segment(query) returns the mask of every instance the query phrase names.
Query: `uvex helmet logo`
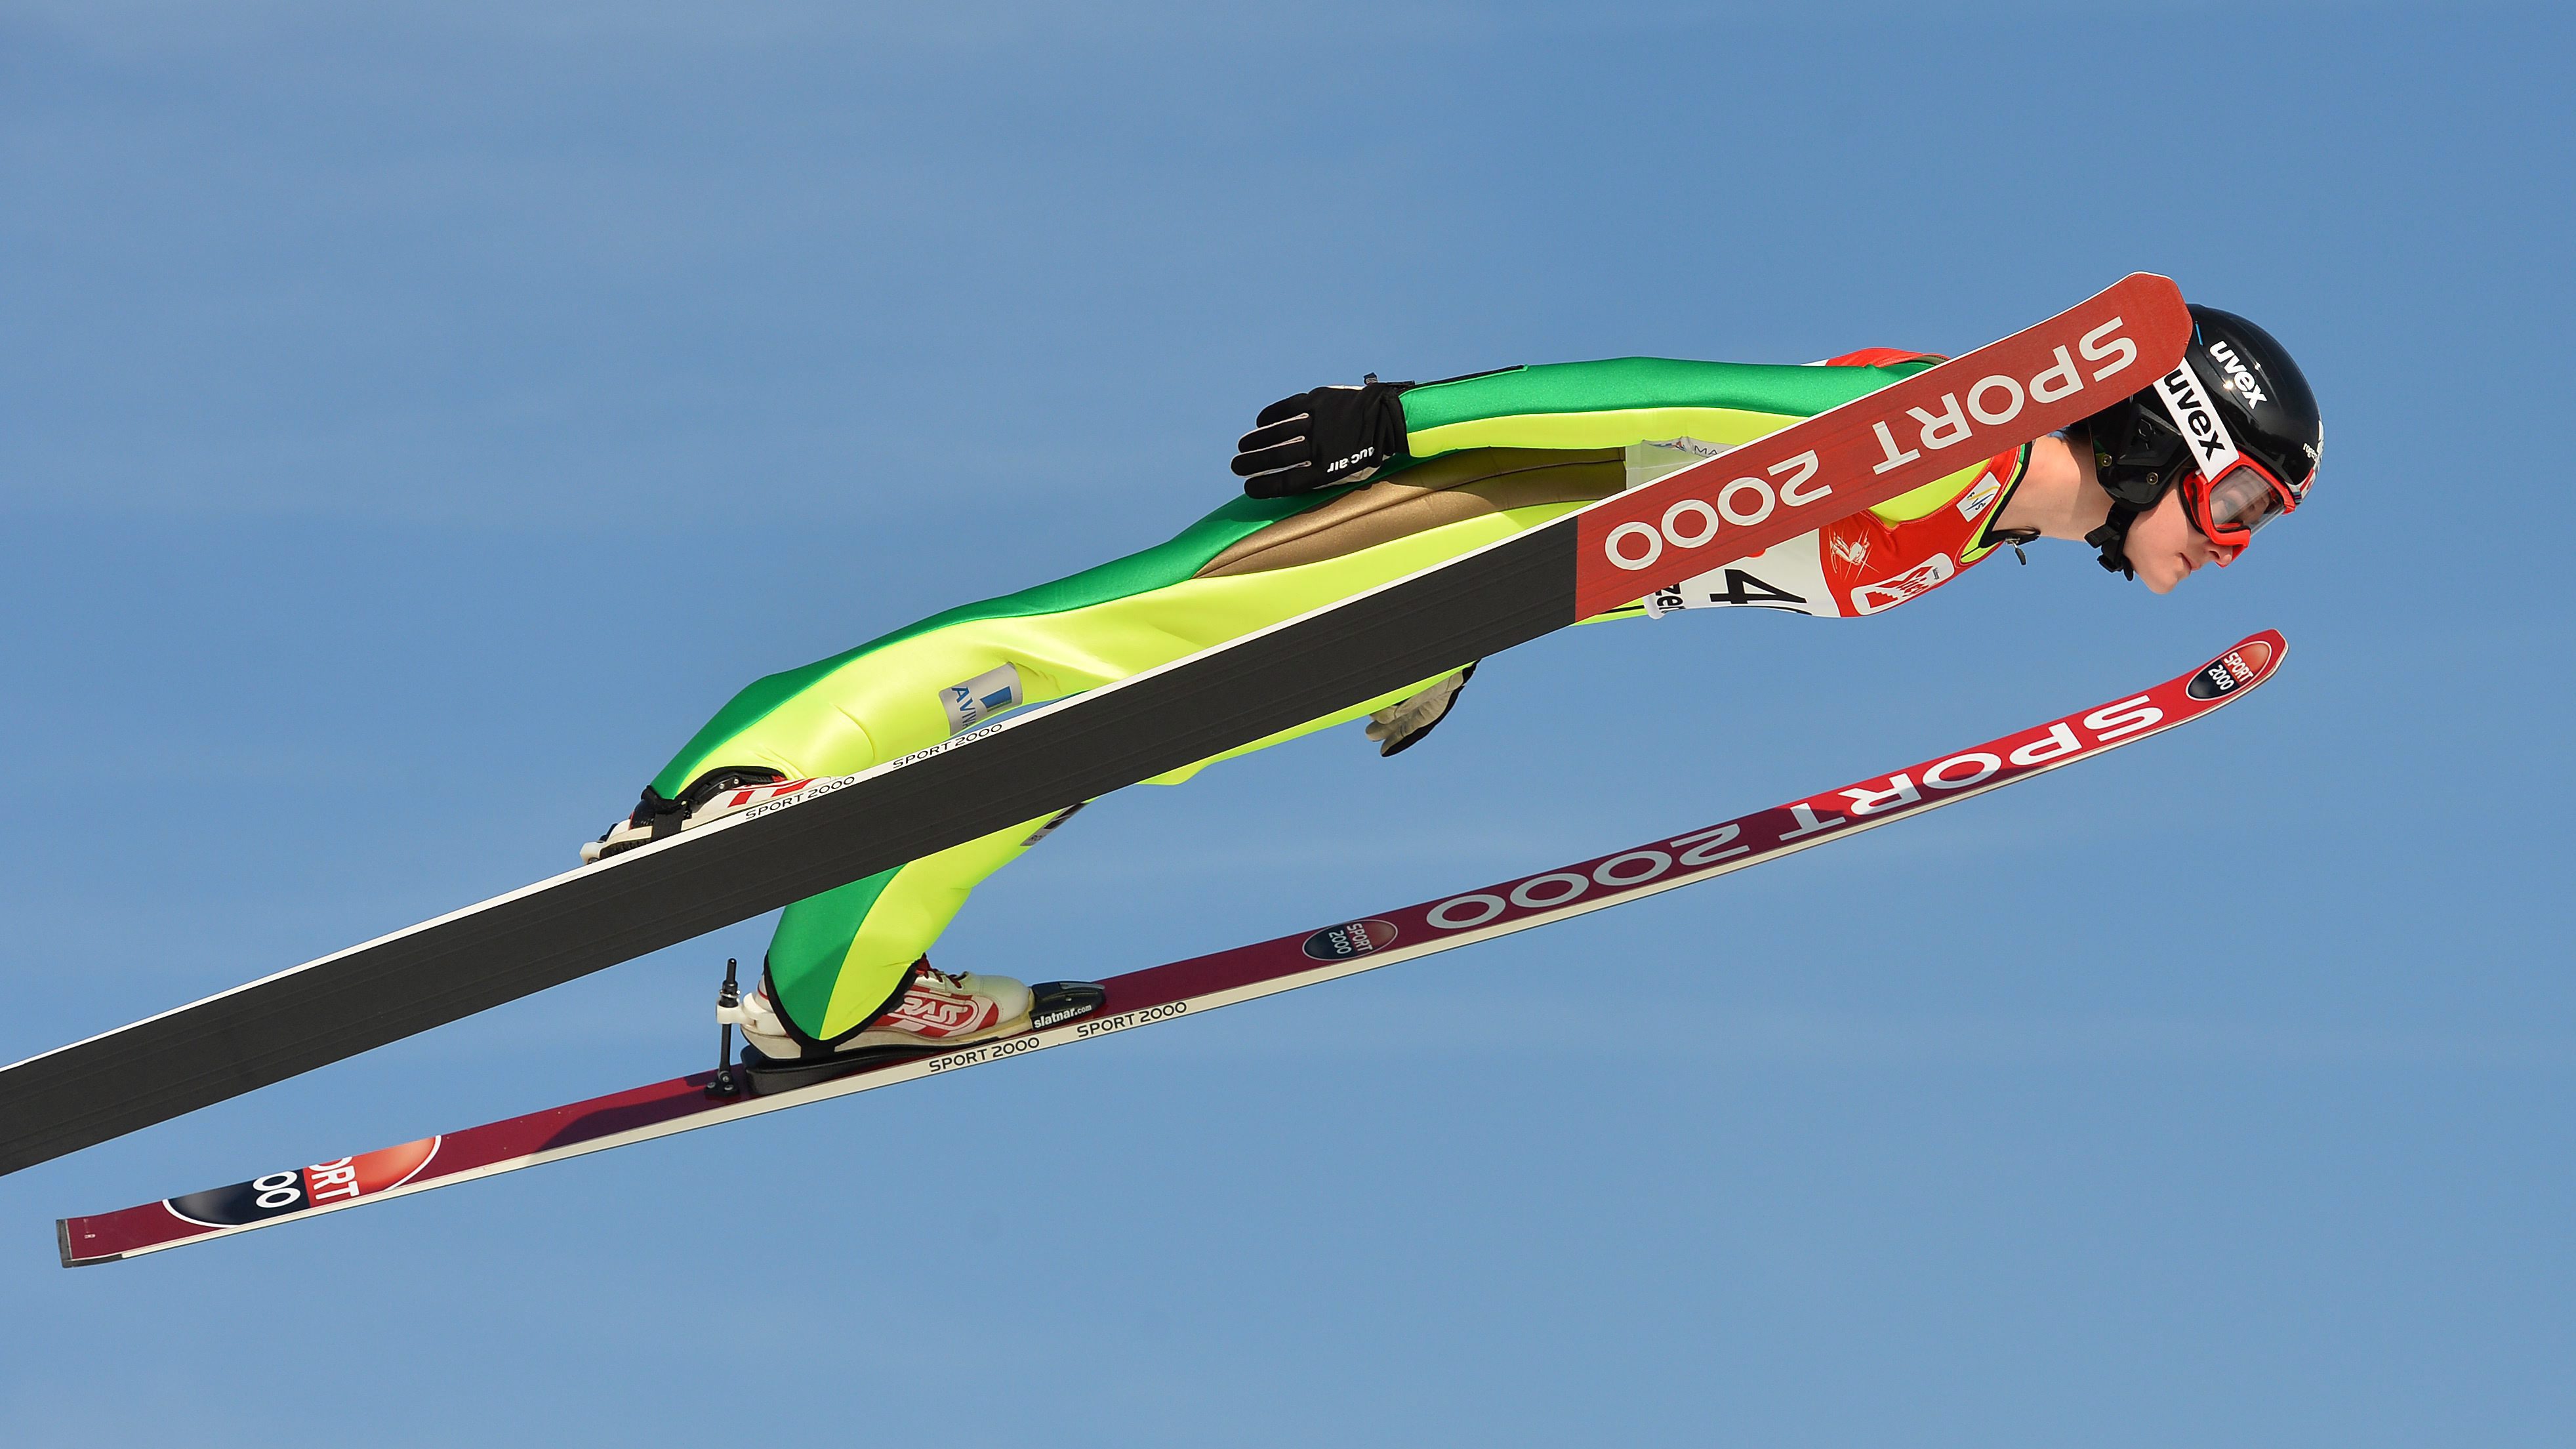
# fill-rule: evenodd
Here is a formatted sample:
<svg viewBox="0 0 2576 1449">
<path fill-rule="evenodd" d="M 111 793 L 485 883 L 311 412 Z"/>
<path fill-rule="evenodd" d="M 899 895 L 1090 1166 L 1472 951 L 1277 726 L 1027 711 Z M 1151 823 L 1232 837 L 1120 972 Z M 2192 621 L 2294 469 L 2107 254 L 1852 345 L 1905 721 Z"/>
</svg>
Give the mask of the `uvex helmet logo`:
<svg viewBox="0 0 2576 1449">
<path fill-rule="evenodd" d="M 2185 363 L 2158 380 L 2153 391 L 2175 426 L 2192 448 L 2198 472 L 2205 478 L 2214 478 L 2240 460 L 2240 455 L 2198 375 Z"/>
<path fill-rule="evenodd" d="M 2265 401 L 2267 395 L 2250 369 L 2225 341 L 2216 341 L 2207 348 L 2208 355 L 2228 379 L 2228 384 L 2249 408 Z"/>
</svg>

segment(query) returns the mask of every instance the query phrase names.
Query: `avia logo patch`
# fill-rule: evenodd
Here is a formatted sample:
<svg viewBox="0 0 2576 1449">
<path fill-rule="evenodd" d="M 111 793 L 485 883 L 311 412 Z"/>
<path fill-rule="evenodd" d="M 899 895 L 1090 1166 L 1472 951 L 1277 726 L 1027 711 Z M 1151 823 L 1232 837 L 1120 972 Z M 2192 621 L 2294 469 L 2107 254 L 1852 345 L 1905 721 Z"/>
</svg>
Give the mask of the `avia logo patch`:
<svg viewBox="0 0 2576 1449">
<path fill-rule="evenodd" d="M 1303 954 L 1312 959 L 1331 961 L 1344 960 L 1386 948 L 1398 937 L 1398 929 L 1394 922 L 1381 918 L 1373 918 L 1341 924 L 1312 934 L 1303 943 Z"/>
<path fill-rule="evenodd" d="M 2204 478 L 2215 478 L 2242 457 L 2197 375 L 2187 365 L 2178 367 L 2158 380 L 2153 391 L 2177 429 L 2192 447 L 2197 468 Z"/>
<path fill-rule="evenodd" d="M 1361 449 L 1353 454 L 1330 463 L 1325 470 L 1328 476 L 1339 474 L 1377 456 L 1377 450 L 1373 446 Z"/>
<path fill-rule="evenodd" d="M 994 669 L 941 690 L 941 701 L 952 737 L 976 726 L 991 716 L 1027 701 L 1015 665 L 1006 663 Z"/>
<path fill-rule="evenodd" d="M 165 1200 L 164 1208 L 183 1221 L 206 1227 L 242 1226 L 311 1209 L 327 1207 L 399 1187 L 416 1177 L 434 1157 L 442 1139 L 433 1137 L 298 1169 L 271 1173 L 244 1183 Z"/>
<path fill-rule="evenodd" d="M 1954 506 L 1965 521 L 1973 522 L 1979 518 L 2001 492 L 2002 483 L 1990 472 L 1981 477 L 1980 481 Z"/>
<path fill-rule="evenodd" d="M 1866 616 L 1896 606 L 1943 584 L 1956 574 L 1956 566 L 1947 554 L 1939 554 L 1891 579 L 1858 587 L 1851 592 L 1855 613 Z"/>
<path fill-rule="evenodd" d="M 2267 397 L 2254 374 L 2226 342 L 2212 342 L 2206 351 L 2228 378 L 2230 387 L 2240 395 L 2249 407 L 2264 402 Z"/>
</svg>

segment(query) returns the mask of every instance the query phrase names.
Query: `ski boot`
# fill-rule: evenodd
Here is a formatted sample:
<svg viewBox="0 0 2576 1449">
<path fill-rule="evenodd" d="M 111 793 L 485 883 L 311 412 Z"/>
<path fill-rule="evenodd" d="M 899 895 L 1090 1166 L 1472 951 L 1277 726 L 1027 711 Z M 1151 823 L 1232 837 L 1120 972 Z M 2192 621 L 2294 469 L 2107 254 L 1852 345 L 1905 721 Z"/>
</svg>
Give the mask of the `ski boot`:
<svg viewBox="0 0 2576 1449">
<path fill-rule="evenodd" d="M 719 1021 L 742 1028 L 744 1077 L 751 1093 L 763 1095 L 896 1060 L 907 1060 L 1058 1023 L 1096 1011 L 1106 994 L 1095 982 L 1054 982 L 1032 988 L 1011 978 L 941 972 L 920 959 L 893 1007 L 829 1048 L 808 1043 L 783 1019 L 763 982 L 732 1007 L 719 1007 Z"/>
<path fill-rule="evenodd" d="M 635 810 L 596 840 L 583 844 L 580 854 L 585 865 L 654 840 L 658 840 L 799 791 L 813 783 L 811 778 L 788 780 L 782 771 L 761 767 L 725 767 L 702 775 L 675 799 L 667 799 L 648 786 Z"/>
</svg>

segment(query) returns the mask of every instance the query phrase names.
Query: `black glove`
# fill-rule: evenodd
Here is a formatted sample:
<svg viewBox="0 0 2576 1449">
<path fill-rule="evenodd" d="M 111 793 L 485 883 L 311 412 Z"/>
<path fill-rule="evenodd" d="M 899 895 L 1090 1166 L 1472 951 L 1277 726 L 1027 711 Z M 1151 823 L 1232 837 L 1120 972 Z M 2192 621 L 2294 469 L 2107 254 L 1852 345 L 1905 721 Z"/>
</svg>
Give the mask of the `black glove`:
<svg viewBox="0 0 2576 1449">
<path fill-rule="evenodd" d="M 1255 429 L 1241 437 L 1231 469 L 1246 480 L 1245 493 L 1256 498 L 1283 497 L 1370 478 L 1386 465 L 1403 459 L 1407 431 L 1400 395 L 1417 384 L 1380 382 L 1371 373 L 1361 385 L 1331 385 L 1284 399 L 1261 410 Z"/>
</svg>

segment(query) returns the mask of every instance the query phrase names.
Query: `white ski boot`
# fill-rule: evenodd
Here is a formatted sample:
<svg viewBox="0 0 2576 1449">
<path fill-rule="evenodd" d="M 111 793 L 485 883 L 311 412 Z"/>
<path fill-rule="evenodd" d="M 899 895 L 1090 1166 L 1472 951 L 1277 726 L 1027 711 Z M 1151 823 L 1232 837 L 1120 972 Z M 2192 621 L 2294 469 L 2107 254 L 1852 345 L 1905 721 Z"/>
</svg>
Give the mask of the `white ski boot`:
<svg viewBox="0 0 2576 1449">
<path fill-rule="evenodd" d="M 1028 1030 L 1033 996 L 1029 986 L 1010 978 L 969 973 L 952 975 L 931 967 L 925 958 L 912 967 L 912 976 L 894 1007 L 830 1050 L 829 1056 L 886 1048 L 937 1050 Z M 796 1060 L 808 1053 L 780 1016 L 764 981 L 731 1009 L 719 1008 L 719 1020 L 740 1027 L 747 1043 L 772 1061 Z"/>
<path fill-rule="evenodd" d="M 583 844 L 580 854 L 586 864 L 798 792 L 813 783 L 813 778 L 789 780 L 778 770 L 753 767 L 732 767 L 703 774 L 675 801 L 663 798 L 648 787 L 635 811 L 596 840 Z"/>
</svg>

